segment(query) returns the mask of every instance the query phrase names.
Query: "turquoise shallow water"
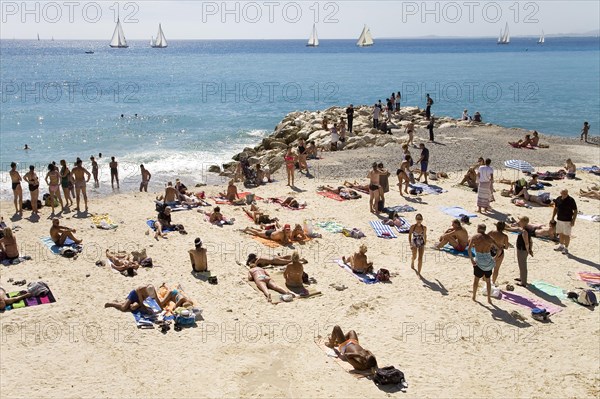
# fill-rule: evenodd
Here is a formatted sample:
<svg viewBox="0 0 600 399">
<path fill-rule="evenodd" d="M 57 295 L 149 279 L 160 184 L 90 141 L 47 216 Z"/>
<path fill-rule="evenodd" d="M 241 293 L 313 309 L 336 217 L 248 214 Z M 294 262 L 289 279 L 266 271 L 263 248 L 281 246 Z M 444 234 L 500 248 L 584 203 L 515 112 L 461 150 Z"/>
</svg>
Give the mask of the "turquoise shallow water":
<svg viewBox="0 0 600 399">
<path fill-rule="evenodd" d="M 253 145 L 289 112 L 296 110 L 315 110 L 348 103 L 371 104 L 399 90 L 404 94 L 402 104 L 424 106 L 425 93 L 430 93 L 435 101 L 433 113 L 458 117 L 464 108 L 481 112 L 485 120 L 502 125 L 536 129 L 543 133 L 570 136 L 577 135 L 584 120 L 590 121 L 592 134 L 598 134 L 600 107 L 600 47 L 598 38 L 549 38 L 544 46 L 535 45 L 535 39 L 516 38 L 509 46 L 498 46 L 490 39 L 380 40 L 371 48 L 356 49 L 352 40 L 322 41 L 320 48 L 306 48 L 303 41 L 171 41 L 168 49 L 150 49 L 146 42 L 132 42 L 129 49 L 110 49 L 105 42 L 75 41 L 0 41 L 1 69 L 0 161 L 4 173 L 12 160 L 19 162 L 19 170 L 36 163 L 41 168 L 51 160 L 83 158 L 101 152 L 107 157 L 115 155 L 121 162 L 126 187 L 137 182 L 137 165 L 144 162 L 159 181 L 175 174 L 194 176 L 206 165 L 227 159 L 243 147 Z M 3 174 L 0 195 L 8 194 L 8 185 Z M 18 151 L 27 142 L 33 151 Z"/>
</svg>

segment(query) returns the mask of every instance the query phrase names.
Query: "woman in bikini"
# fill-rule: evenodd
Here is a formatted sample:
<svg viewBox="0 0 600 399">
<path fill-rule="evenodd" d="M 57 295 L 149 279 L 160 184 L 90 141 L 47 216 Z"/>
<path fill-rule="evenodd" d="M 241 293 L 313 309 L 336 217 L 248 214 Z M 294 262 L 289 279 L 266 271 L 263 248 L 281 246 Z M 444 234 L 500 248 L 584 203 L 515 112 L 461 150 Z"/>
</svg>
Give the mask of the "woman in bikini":
<svg viewBox="0 0 600 399">
<path fill-rule="evenodd" d="M 73 201 L 71 195 L 72 184 L 70 180 L 70 175 L 71 173 L 64 159 L 60 161 L 61 168 L 60 171 L 60 176 L 61 178 L 60 183 L 63 189 L 65 200 L 65 206 L 68 207 L 73 205 Z"/>
<path fill-rule="evenodd" d="M 133 261 L 130 259 L 130 255 L 122 253 L 113 253 L 107 249 L 105 253 L 106 257 L 111 263 L 111 267 L 115 270 L 122 272 L 127 272 L 127 274 L 131 276 L 135 275 L 134 270 L 136 270 L 141 266 L 137 261 Z"/>
<path fill-rule="evenodd" d="M 344 334 L 340 327 L 337 324 L 333 329 L 329 341 L 324 345 L 337 350 L 339 354 L 343 356 L 343 359 L 352 365 L 355 370 L 360 371 L 370 371 L 373 375 L 377 370 L 378 367 L 376 357 L 369 351 L 360 346 L 358 336 L 354 330 L 349 331 L 348 333 Z"/>
<path fill-rule="evenodd" d="M 248 281 L 254 281 L 259 289 L 265 296 L 270 303 L 271 301 L 271 295 L 269 289 L 273 290 L 281 294 L 286 294 L 295 295 L 287 290 L 279 286 L 273 282 L 269 274 L 262 268 L 257 266 L 253 266 L 248 273 Z"/>
<path fill-rule="evenodd" d="M 284 156 L 284 161 L 286 165 L 286 170 L 288 182 L 288 186 L 294 187 L 294 177 L 295 161 L 295 157 L 290 146 Z"/>
<path fill-rule="evenodd" d="M 500 267 L 502 263 L 504 258 L 504 254 L 505 250 L 509 248 L 509 242 L 508 235 L 503 232 L 505 230 L 506 226 L 505 222 L 500 221 L 496 223 L 496 231 L 490 231 L 489 236 L 495 241 L 499 248 L 496 254 L 493 253 L 494 247 L 492 247 L 491 254 L 495 259 L 495 266 L 493 270 L 492 277 L 492 282 L 494 286 L 497 286 L 497 279 Z"/>
<path fill-rule="evenodd" d="M 420 213 L 415 216 L 416 223 L 410 227 L 408 236 L 410 248 L 411 248 L 412 254 L 411 268 L 415 270 L 414 263 L 418 254 L 418 264 L 417 273 L 420 278 L 421 274 L 422 264 L 425 246 L 427 239 L 427 228 L 422 223 L 423 217 Z"/>
<path fill-rule="evenodd" d="M 404 190 L 405 194 L 409 194 L 408 188 L 410 181 L 410 164 L 412 160 L 410 155 L 407 155 L 400 165 L 400 168 L 396 171 L 397 175 L 399 183 L 398 183 L 400 195 L 404 196 L 402 190 L 402 186 L 404 183 Z"/>
<path fill-rule="evenodd" d="M 54 214 L 55 202 L 57 199 L 61 206 L 61 211 L 64 210 L 63 202 L 60 191 L 60 183 L 61 177 L 55 165 L 51 163 L 48 166 L 48 172 L 45 178 L 45 182 L 49 185 L 50 202 L 52 210 L 52 214 Z"/>
<path fill-rule="evenodd" d="M 284 266 L 288 264 L 292 261 L 292 255 L 279 256 L 271 258 L 258 257 L 255 253 L 249 254 L 246 262 L 246 266 L 253 267 L 257 267 L 268 266 L 272 265 L 273 266 Z M 302 258 L 298 260 L 302 263 L 307 263 L 306 259 Z"/>
<path fill-rule="evenodd" d="M 31 198 L 32 214 L 38 214 L 38 204 L 37 204 L 39 196 L 39 179 L 37 175 L 34 170 L 35 166 L 30 164 L 29 171 L 24 175 L 23 180 L 27 182 L 29 189 Z"/>
<path fill-rule="evenodd" d="M 5 227 L 2 231 L 4 236 L 0 240 L 0 261 L 5 259 L 9 260 L 13 260 L 19 258 L 19 252 L 17 243 L 12 231 L 11 227 Z"/>
</svg>

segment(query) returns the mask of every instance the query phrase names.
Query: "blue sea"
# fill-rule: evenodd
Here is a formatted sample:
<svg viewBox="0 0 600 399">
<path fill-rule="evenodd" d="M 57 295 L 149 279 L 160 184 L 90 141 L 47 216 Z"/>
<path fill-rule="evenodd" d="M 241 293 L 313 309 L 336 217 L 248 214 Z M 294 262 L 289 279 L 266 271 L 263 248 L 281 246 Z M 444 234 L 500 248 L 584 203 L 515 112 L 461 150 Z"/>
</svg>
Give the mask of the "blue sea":
<svg viewBox="0 0 600 399">
<path fill-rule="evenodd" d="M 170 41 L 167 49 L 152 49 L 146 41 L 131 41 L 128 49 L 111 49 L 106 41 L 0 41 L 1 66 L 0 161 L 2 165 L 1 198 L 11 192 L 5 174 L 11 161 L 18 162 L 21 173 L 32 163 L 43 178 L 48 161 L 65 159 L 69 162 L 101 153 L 101 179 L 107 181 L 109 156 L 115 156 L 120 163 L 124 190 L 139 183 L 138 165 L 143 162 L 153 175 L 154 184 L 160 184 L 177 175 L 195 182 L 200 181 L 207 166 L 225 161 L 245 147 L 256 145 L 287 113 L 297 110 L 319 110 L 335 105 L 372 104 L 396 91 L 402 91 L 402 106 L 423 106 L 427 92 L 434 98 L 433 114 L 458 117 L 466 107 L 471 114 L 479 110 L 486 122 L 537 130 L 544 134 L 577 136 L 585 119 L 591 123 L 591 134 L 598 135 L 600 122 L 600 40 L 596 37 L 547 37 L 545 45 L 536 45 L 536 38 L 514 38 L 510 45 L 496 45 L 496 39 L 381 39 L 369 48 L 356 48 L 354 40 L 322 40 L 319 48 L 307 48 L 303 40 L 235 41 Z M 21 151 L 25 143 L 33 149 Z"/>
</svg>

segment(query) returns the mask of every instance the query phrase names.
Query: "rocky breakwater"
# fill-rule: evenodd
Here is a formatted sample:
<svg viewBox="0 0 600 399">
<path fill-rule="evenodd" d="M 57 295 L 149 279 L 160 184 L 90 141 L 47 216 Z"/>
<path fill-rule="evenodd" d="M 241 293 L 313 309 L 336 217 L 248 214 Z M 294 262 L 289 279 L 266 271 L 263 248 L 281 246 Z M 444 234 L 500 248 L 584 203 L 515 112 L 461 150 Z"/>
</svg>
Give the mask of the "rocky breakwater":
<svg viewBox="0 0 600 399">
<path fill-rule="evenodd" d="M 272 173 L 281 168 L 284 162 L 284 155 L 289 145 L 296 147 L 299 140 L 304 139 L 307 143 L 313 140 L 318 148 L 328 148 L 331 140 L 331 132 L 322 129 L 322 121 L 325 116 L 330 122 L 339 121 L 342 117 L 346 118 L 345 108 L 339 107 L 332 107 L 322 111 L 298 111 L 290 113 L 276 126 L 274 132 L 263 140 L 259 145 L 253 148 L 246 148 L 232 158 L 236 161 L 246 157 L 251 165 L 258 163 L 264 166 L 268 166 Z M 405 127 L 412 119 L 416 130 L 425 129 L 429 122 L 425 118 L 424 110 L 414 107 L 404 107 L 392 116 L 391 122 L 388 126 L 392 129 L 392 134 L 385 134 L 381 131 L 373 128 L 371 105 L 355 107 L 352 133 L 347 133 L 347 139 L 343 151 L 369 147 L 383 147 L 403 144 L 408 137 L 404 132 Z M 465 121 L 461 121 L 446 117 L 435 117 L 434 122 L 435 129 L 447 129 L 459 127 L 480 126 L 484 124 Z M 238 162 L 231 162 L 223 165 L 222 176 L 232 176 Z M 217 167 L 210 171 L 219 172 Z"/>
</svg>

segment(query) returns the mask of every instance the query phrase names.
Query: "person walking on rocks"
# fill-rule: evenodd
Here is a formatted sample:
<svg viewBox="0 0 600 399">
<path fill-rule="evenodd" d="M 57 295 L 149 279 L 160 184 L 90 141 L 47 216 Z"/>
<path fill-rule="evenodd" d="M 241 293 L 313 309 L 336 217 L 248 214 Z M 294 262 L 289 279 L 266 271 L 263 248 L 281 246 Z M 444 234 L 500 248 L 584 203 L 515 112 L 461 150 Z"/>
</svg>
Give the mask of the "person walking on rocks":
<svg viewBox="0 0 600 399">
<path fill-rule="evenodd" d="M 379 127 L 379 118 L 382 111 L 382 110 L 378 104 L 376 103 L 373 108 L 373 113 L 372 111 L 373 117 L 373 128 L 378 129 Z"/>
<path fill-rule="evenodd" d="M 434 134 L 433 130 L 434 126 L 434 115 L 431 115 L 427 128 L 429 132 L 429 140 L 430 142 L 434 142 Z"/>
<path fill-rule="evenodd" d="M 589 126 L 590 128 L 588 121 L 584 122 L 583 127 L 581 131 L 581 141 L 585 140 L 586 144 L 588 142 L 588 138 Z"/>
<path fill-rule="evenodd" d="M 431 116 L 431 107 L 433 104 L 434 103 L 432 99 L 429 94 L 426 94 L 426 110 L 425 112 L 426 120 L 430 120 Z"/>
<path fill-rule="evenodd" d="M 400 110 L 401 95 L 400 91 L 398 91 L 395 97 L 395 111 L 397 112 L 401 111 Z"/>
<path fill-rule="evenodd" d="M 346 108 L 346 112 L 348 123 L 348 132 L 351 133 L 353 132 L 353 123 L 354 111 L 353 104 L 351 104 Z"/>
</svg>

